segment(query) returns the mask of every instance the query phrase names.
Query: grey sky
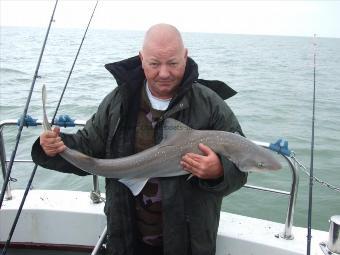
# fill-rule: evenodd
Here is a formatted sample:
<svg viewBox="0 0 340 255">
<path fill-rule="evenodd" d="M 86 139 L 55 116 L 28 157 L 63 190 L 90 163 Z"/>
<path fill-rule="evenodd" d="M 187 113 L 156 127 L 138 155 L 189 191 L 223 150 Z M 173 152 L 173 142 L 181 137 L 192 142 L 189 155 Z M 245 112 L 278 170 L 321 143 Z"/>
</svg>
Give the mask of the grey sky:
<svg viewBox="0 0 340 255">
<path fill-rule="evenodd" d="M 242 34 L 259 34 L 305 36 L 312 36 L 316 34 L 321 37 L 335 37 L 340 38 L 340 1 L 232 1 L 157 1 L 100 1 L 91 27 L 125 30 L 146 30 L 150 25 L 161 22 L 172 23 L 182 31 L 199 32 L 212 32 Z M 0 0 L 1 26 L 35 26 L 46 27 L 53 9 L 55 1 L 24 1 Z M 55 17 L 54 27 L 85 27 L 96 1 L 59 1 Z"/>
</svg>

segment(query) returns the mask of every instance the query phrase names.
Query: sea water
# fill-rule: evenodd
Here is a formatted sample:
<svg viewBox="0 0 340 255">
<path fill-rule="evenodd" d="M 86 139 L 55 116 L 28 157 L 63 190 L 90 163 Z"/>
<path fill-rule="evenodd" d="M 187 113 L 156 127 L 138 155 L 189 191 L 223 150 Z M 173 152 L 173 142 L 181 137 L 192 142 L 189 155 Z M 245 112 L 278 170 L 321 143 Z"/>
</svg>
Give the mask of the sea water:
<svg viewBox="0 0 340 255">
<path fill-rule="evenodd" d="M 298 158 L 306 167 L 310 166 L 313 86 L 313 56 L 316 52 L 316 107 L 315 130 L 314 175 L 323 180 L 338 187 L 340 183 L 340 39 L 330 38 L 317 38 L 315 50 L 313 38 L 298 37 L 191 33 L 184 33 L 183 37 L 190 56 L 198 63 L 200 78 L 224 81 L 239 93 L 226 101 L 237 117 L 247 137 L 255 141 L 273 142 L 280 138 L 288 139 L 290 149 L 294 150 Z M 87 120 L 96 110 L 99 103 L 116 85 L 112 75 L 104 69 L 104 64 L 117 61 L 137 55 L 143 40 L 143 33 L 134 31 L 89 30 L 57 115 L 68 114 L 74 119 Z M 1 27 L 0 50 L 0 120 L 19 118 L 23 111 L 29 92 L 41 49 L 46 30 L 42 28 L 19 28 Z M 47 107 L 49 118 L 53 115 L 83 35 L 83 29 L 51 29 L 39 71 L 28 113 L 34 118 L 42 119 L 41 98 L 41 89 L 43 84 L 47 85 L 48 96 Z M 288 204 L 288 196 L 243 188 L 224 199 L 222 209 L 224 211 L 280 222 L 284 222 Z M 313 195 L 313 228 L 328 230 L 328 220 L 332 215 L 340 214 L 340 193 L 315 183 Z M 92 187 L 92 177 L 81 177 L 38 168 L 33 184 L 34 189 L 65 189 L 89 191 Z M 262 174 L 254 173 L 249 175 L 248 184 L 268 187 L 275 189 L 290 190 L 291 174 L 286 166 L 279 172 Z M 308 202 L 309 178 L 300 170 L 299 191 L 295 210 L 294 225 L 306 227 Z M 37 128 L 24 128 L 16 159 L 30 159 L 30 147 L 43 129 Z M 34 165 L 24 163 L 15 163 L 11 175 L 17 182 L 11 182 L 11 187 L 15 189 L 25 188 Z M 13 151 L 17 132 L 17 127 L 4 127 L 4 133 L 8 159 Z M 76 132 L 74 128 L 66 128 L 63 132 Z M 101 190 L 104 191 L 103 178 L 100 178 Z"/>
</svg>

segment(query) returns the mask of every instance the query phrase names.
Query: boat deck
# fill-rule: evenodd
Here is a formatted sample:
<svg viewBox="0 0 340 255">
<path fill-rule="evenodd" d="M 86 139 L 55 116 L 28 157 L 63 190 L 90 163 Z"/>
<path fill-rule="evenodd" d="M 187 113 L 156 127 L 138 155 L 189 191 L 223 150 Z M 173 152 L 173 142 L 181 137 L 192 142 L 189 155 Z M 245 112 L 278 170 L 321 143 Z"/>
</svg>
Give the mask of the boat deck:
<svg viewBox="0 0 340 255">
<path fill-rule="evenodd" d="M 106 224 L 106 220 L 103 210 L 104 203 L 94 204 L 91 200 L 88 192 L 57 190 L 31 190 L 28 196 L 22 213 L 12 239 L 12 247 L 22 247 L 31 249 L 12 249 L 8 254 L 14 255 L 21 254 L 29 254 L 33 248 L 39 249 L 30 254 L 62 254 L 76 255 L 89 254 L 97 242 Z M 284 229 L 284 224 L 238 215 L 225 212 L 221 212 L 217 243 L 217 255 L 248 255 L 262 255 L 266 254 L 281 255 L 306 255 L 306 240 L 307 230 L 303 228 L 293 227 L 294 240 L 286 240 L 278 236 Z M 20 203 L 23 192 L 21 189 L 12 191 L 13 199 L 4 202 L 3 208 L 0 212 L 0 242 L 7 240 L 8 233 Z M 319 243 L 328 239 L 328 233 L 324 231 L 312 230 L 312 255 L 324 255 L 320 248 Z M 42 247 L 49 250 L 41 250 Z"/>
</svg>

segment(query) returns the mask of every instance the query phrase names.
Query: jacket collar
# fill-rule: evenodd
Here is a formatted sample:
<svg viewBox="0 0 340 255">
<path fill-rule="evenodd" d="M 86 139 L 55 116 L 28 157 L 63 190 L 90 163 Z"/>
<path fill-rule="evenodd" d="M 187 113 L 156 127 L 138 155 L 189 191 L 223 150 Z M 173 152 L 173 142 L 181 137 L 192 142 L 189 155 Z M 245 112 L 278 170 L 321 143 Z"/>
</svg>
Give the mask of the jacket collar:
<svg viewBox="0 0 340 255">
<path fill-rule="evenodd" d="M 105 67 L 114 77 L 117 82 L 117 86 L 121 86 L 125 84 L 129 84 L 133 83 L 137 81 L 143 81 L 145 78 L 141 63 L 139 56 L 135 56 L 124 60 L 112 63 L 106 64 Z"/>
<path fill-rule="evenodd" d="M 112 63 L 106 64 L 105 67 L 114 77 L 117 82 L 117 86 L 126 86 L 133 90 L 140 87 L 145 79 L 144 72 L 142 68 L 142 64 L 139 56 L 135 56 L 130 58 L 120 61 Z M 198 76 L 198 67 L 194 60 L 188 57 L 183 79 L 181 83 L 176 97 L 183 95 L 187 90 L 191 88 L 192 83 L 197 80 Z"/>
<path fill-rule="evenodd" d="M 112 63 L 106 64 L 105 67 L 114 77 L 116 79 L 118 86 L 127 87 L 126 93 L 131 95 L 131 92 L 138 90 L 142 85 L 145 78 L 144 72 L 142 66 L 139 56 L 136 56 L 120 61 Z M 214 80 L 208 80 L 198 79 L 198 67 L 194 60 L 189 57 L 188 58 L 183 80 L 175 97 L 175 98 L 179 99 L 185 94 L 187 90 L 191 88 L 193 82 L 197 82 L 211 89 L 217 93 L 223 100 L 225 100 L 235 95 L 237 92 L 235 91 L 222 81 Z M 175 100 L 176 102 L 179 100 Z"/>
</svg>

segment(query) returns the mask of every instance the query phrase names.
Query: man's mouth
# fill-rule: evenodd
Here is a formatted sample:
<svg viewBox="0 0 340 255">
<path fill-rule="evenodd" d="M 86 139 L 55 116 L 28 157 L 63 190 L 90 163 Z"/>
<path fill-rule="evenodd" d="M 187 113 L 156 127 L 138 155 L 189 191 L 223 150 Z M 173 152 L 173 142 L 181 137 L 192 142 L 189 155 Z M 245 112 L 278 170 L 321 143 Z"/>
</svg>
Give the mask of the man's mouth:
<svg viewBox="0 0 340 255">
<path fill-rule="evenodd" d="M 174 81 L 167 80 L 165 81 L 161 80 L 163 81 L 158 81 L 156 82 L 160 85 L 169 85 L 173 84 Z"/>
</svg>

